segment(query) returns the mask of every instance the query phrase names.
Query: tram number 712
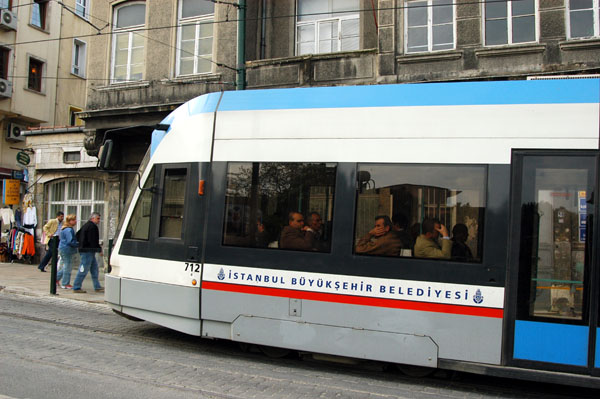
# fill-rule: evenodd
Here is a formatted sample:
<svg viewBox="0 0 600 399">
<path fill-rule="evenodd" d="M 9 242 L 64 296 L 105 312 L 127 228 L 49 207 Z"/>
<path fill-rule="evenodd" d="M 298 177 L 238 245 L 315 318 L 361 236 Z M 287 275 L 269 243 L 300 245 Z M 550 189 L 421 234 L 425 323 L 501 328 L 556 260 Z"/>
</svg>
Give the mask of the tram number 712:
<svg viewBox="0 0 600 399">
<path fill-rule="evenodd" d="M 200 264 L 198 263 L 193 263 L 185 262 L 185 271 L 196 272 L 200 272 Z"/>
</svg>

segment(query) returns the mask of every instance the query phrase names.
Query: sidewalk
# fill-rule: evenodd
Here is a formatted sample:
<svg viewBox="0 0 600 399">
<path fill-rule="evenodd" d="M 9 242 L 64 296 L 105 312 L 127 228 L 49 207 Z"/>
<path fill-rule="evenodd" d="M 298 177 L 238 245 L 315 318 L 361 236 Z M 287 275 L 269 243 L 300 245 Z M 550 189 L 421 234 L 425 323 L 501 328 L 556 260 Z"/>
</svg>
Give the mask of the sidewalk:
<svg viewBox="0 0 600 399">
<path fill-rule="evenodd" d="M 50 277 L 51 279 L 50 265 L 46 268 L 47 272 L 43 273 L 37 269 L 37 264 L 16 263 L 0 263 L 0 291 L 15 293 L 34 296 L 52 296 L 50 293 Z M 104 303 L 104 293 L 97 293 L 94 291 L 90 273 L 89 272 L 83 283 L 82 288 L 87 293 L 73 293 L 73 291 L 68 289 L 63 289 L 58 285 L 56 291 L 58 297 L 97 303 Z M 99 277 L 100 284 L 104 287 L 104 271 L 100 266 Z M 77 269 L 74 265 L 71 277 L 71 285 L 77 273 Z"/>
</svg>

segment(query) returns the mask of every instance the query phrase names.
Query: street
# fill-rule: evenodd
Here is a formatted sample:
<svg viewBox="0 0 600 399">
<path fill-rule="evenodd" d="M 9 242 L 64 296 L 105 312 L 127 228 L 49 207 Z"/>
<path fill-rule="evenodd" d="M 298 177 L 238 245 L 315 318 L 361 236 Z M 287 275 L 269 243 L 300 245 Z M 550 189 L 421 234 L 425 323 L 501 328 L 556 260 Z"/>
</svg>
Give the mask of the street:
<svg viewBox="0 0 600 399">
<path fill-rule="evenodd" d="M 202 339 L 175 332 L 146 322 L 135 322 L 119 317 L 104 305 L 54 297 L 34 297 L 0 291 L 0 398 L 151 398 L 458 398 L 568 398 L 597 397 L 597 391 L 444 372 L 425 378 L 410 378 L 381 364 L 341 365 L 295 357 L 272 359 L 254 351 L 245 352 L 235 343 Z"/>
</svg>

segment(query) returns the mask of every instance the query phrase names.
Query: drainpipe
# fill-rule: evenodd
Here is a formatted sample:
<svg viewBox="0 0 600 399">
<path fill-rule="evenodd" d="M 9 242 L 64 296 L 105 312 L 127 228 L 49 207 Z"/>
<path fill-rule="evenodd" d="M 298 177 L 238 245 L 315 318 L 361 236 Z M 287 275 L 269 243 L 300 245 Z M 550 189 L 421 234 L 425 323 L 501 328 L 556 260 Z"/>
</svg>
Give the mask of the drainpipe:
<svg viewBox="0 0 600 399">
<path fill-rule="evenodd" d="M 64 14 L 63 13 L 64 9 L 61 7 L 60 15 L 60 19 L 58 47 L 58 52 L 56 70 L 56 77 L 54 97 L 55 101 L 54 108 L 54 112 L 52 126 L 57 126 L 57 116 L 59 109 L 59 76 L 61 64 L 62 63 L 61 56 L 61 51 L 62 35 Z"/>
<path fill-rule="evenodd" d="M 262 0 L 262 9 L 261 28 L 260 51 L 260 59 L 265 59 L 266 55 L 266 19 L 267 15 L 266 6 L 266 0 Z"/>
<path fill-rule="evenodd" d="M 244 90 L 246 85 L 245 54 L 245 40 L 246 18 L 246 0 L 238 0 L 238 17 L 237 40 L 237 68 L 236 90 Z"/>
</svg>

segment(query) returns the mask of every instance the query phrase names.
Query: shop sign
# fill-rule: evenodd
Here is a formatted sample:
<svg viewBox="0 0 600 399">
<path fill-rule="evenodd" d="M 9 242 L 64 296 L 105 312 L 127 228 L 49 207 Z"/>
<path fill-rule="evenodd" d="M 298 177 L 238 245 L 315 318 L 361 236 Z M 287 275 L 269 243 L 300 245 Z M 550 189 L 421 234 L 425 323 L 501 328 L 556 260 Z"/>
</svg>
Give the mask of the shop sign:
<svg viewBox="0 0 600 399">
<path fill-rule="evenodd" d="M 17 153 L 16 158 L 18 164 L 25 166 L 29 165 L 30 161 L 30 157 L 26 152 L 22 151 L 21 151 Z"/>
<path fill-rule="evenodd" d="M 24 175 L 23 171 L 17 170 L 13 170 L 12 172 L 11 170 L 12 178 L 12 179 L 23 180 L 24 180 Z"/>
<path fill-rule="evenodd" d="M 4 204 L 9 205 L 14 205 L 19 204 L 20 196 L 20 181 L 13 179 L 5 179 L 3 186 L 3 200 Z"/>
</svg>

